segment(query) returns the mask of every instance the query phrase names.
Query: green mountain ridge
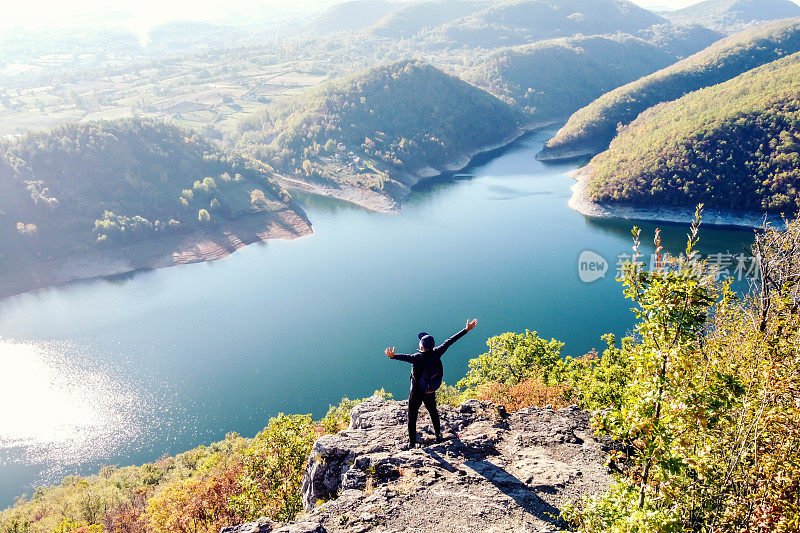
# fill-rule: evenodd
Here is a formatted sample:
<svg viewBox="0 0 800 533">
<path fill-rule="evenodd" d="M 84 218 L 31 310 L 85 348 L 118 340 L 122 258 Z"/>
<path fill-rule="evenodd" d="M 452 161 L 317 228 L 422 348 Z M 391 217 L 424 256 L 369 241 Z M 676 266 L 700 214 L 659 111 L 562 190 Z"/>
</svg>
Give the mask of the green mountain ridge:
<svg viewBox="0 0 800 533">
<path fill-rule="evenodd" d="M 540 157 L 544 159 L 554 159 L 576 153 L 593 155 L 605 149 L 617 133 L 618 124 L 627 125 L 642 112 L 653 105 L 678 98 L 692 91 L 726 81 L 751 69 L 800 50 L 800 19 L 790 19 L 771 23 L 730 36 L 675 64 L 602 95 L 598 99 L 574 113 L 567 123 L 547 145 Z"/>
<path fill-rule="evenodd" d="M 725 34 L 696 24 L 686 25 L 677 25 L 667 22 L 662 24 L 653 25 L 636 33 L 635 36 L 645 40 L 679 59 L 683 59 L 704 49 L 725 36 Z"/>
<path fill-rule="evenodd" d="M 427 28 L 432 28 L 483 9 L 492 4 L 485 0 L 433 0 L 407 4 L 388 14 L 366 30 L 377 37 L 388 38 L 398 40 L 413 37 Z"/>
<path fill-rule="evenodd" d="M 677 100 L 654 107 L 641 115 L 620 133 L 608 150 L 595 157 L 589 165 L 588 193 L 593 201 L 659 206 L 691 206 L 700 203 L 712 208 L 761 211 L 789 214 L 800 210 L 800 52 L 747 72 L 724 83 L 696 91 Z"/>
<path fill-rule="evenodd" d="M 293 102 L 267 125 L 243 134 L 240 147 L 283 172 L 287 172 L 304 181 L 340 186 L 357 186 L 392 196 L 407 183 L 409 173 L 444 169 L 448 164 L 507 138 L 517 131 L 517 116 L 508 105 L 488 93 L 423 62 L 407 60 L 366 70 L 319 86 Z"/>
</svg>

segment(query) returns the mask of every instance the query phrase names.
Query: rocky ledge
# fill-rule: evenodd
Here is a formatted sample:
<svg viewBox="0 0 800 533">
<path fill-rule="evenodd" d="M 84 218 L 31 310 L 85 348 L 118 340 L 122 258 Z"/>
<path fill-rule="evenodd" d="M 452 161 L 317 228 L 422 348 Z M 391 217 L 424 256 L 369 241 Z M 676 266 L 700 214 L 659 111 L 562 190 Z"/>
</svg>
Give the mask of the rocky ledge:
<svg viewBox="0 0 800 533">
<path fill-rule="evenodd" d="M 595 435 L 590 427 L 590 414 L 575 407 L 556 410 L 545 408 L 528 408 L 508 414 L 502 406 L 470 399 L 458 408 L 440 405 L 444 442 L 435 444 L 429 417 L 420 415 L 418 426 L 423 448 L 408 449 L 406 429 L 406 401 L 396 402 L 374 396 L 353 409 L 349 429 L 318 439 L 312 449 L 303 485 L 303 499 L 306 512 L 291 524 L 281 524 L 266 519 L 223 529 L 221 533 L 255 533 L 449 531 L 545 532 L 560 531 L 559 508 L 578 497 L 606 489 L 611 480 L 606 463 L 612 441 Z"/>
</svg>

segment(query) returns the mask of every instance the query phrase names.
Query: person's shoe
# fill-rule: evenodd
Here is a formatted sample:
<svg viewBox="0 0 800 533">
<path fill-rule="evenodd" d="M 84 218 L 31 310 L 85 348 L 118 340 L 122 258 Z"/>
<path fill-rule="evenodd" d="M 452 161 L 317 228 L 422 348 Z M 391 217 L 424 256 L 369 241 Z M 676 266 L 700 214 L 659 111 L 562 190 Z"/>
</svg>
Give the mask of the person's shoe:
<svg viewBox="0 0 800 533">
<path fill-rule="evenodd" d="M 441 434 L 436 434 L 435 439 L 437 444 L 438 443 L 442 443 L 444 440 Z"/>
</svg>

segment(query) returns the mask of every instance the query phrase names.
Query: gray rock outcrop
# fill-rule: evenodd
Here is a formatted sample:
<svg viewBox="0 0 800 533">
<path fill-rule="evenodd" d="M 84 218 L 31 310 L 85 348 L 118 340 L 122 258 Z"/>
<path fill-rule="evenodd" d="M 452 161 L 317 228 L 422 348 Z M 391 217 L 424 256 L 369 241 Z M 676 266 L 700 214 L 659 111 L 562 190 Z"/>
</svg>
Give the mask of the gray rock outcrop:
<svg viewBox="0 0 800 533">
<path fill-rule="evenodd" d="M 564 409 L 528 408 L 509 414 L 500 406 L 471 399 L 458 408 L 440 406 L 444 443 L 435 443 L 429 418 L 423 409 L 418 426 L 423 448 L 408 449 L 406 429 L 406 401 L 396 402 L 373 396 L 352 410 L 350 428 L 318 439 L 311 453 L 302 489 L 305 512 L 294 524 L 284 525 L 265 520 L 224 529 L 223 533 L 299 533 L 328 531 L 365 532 L 444 531 L 550 532 L 562 530 L 559 508 L 578 497 L 604 490 L 611 482 L 606 463 L 612 441 L 595 435 L 589 426 L 590 414 L 573 407 Z"/>
</svg>

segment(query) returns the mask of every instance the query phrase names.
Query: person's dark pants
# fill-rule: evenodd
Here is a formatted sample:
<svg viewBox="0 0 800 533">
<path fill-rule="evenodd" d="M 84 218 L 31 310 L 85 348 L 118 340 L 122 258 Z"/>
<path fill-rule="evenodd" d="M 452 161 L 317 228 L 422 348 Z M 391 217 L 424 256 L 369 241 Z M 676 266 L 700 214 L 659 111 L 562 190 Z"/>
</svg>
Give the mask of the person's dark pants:
<svg viewBox="0 0 800 533">
<path fill-rule="evenodd" d="M 409 440 L 411 445 L 416 444 L 416 424 L 420 407 L 423 402 L 430 415 L 436 436 L 440 437 L 440 421 L 438 411 L 436 405 L 436 397 L 435 393 L 425 393 L 420 389 L 412 388 L 409 395 L 408 418 L 408 426 Z"/>
</svg>

